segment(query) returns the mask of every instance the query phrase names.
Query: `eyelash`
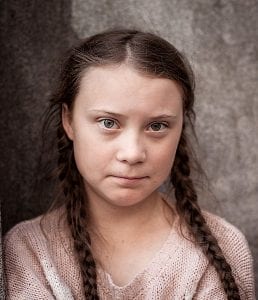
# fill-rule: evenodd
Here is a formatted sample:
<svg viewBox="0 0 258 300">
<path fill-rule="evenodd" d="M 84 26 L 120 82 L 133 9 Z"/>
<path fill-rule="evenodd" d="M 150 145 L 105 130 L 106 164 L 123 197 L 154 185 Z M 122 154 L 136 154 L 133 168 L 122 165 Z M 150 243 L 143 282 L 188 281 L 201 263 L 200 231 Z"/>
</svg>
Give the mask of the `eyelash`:
<svg viewBox="0 0 258 300">
<path fill-rule="evenodd" d="M 116 124 L 118 127 L 117 122 L 117 121 L 110 118 L 106 118 L 98 120 L 98 123 L 101 124 L 101 122 L 103 122 L 102 126 L 100 125 L 100 127 L 106 130 L 115 130 L 119 128 L 107 127 L 104 125 L 105 120 L 106 121 L 113 122 L 114 126 Z M 169 124 L 166 122 L 155 122 L 151 123 L 148 127 L 152 127 L 150 126 L 158 124 L 165 127 L 163 129 L 163 130 L 152 130 L 152 132 L 160 132 L 164 130 L 164 129 L 169 128 Z"/>
<path fill-rule="evenodd" d="M 109 118 L 106 118 L 98 120 L 98 122 L 100 125 L 102 121 L 103 122 L 103 126 L 100 126 L 101 128 L 109 130 L 112 130 L 114 128 L 109 128 L 104 126 L 104 122 L 106 121 L 110 121 L 114 123 L 115 124 L 117 124 L 117 121 Z M 117 129 L 116 127 L 115 129 Z"/>
<path fill-rule="evenodd" d="M 170 126 L 166 123 L 162 122 L 154 122 L 150 124 L 149 127 L 150 127 L 155 124 L 155 125 L 158 124 L 162 126 L 164 126 L 163 130 L 168 128 Z M 160 130 L 157 131 L 153 130 L 153 132 L 160 132 Z"/>
</svg>

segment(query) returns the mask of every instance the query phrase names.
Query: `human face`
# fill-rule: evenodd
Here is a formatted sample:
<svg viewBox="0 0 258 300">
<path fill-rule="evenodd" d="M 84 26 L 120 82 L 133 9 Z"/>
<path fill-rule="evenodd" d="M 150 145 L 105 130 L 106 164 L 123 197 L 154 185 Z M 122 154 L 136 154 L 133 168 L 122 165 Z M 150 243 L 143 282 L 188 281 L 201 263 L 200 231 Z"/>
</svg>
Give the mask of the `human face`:
<svg viewBox="0 0 258 300">
<path fill-rule="evenodd" d="M 97 201 L 114 206 L 129 206 L 134 205 L 157 194 L 158 187 L 167 179 L 174 161 L 175 154 L 182 128 L 183 117 L 182 100 L 182 93 L 180 87 L 172 80 L 147 76 L 141 74 L 127 65 L 99 67 L 91 68 L 82 78 L 79 91 L 77 95 L 71 113 L 64 105 L 63 116 L 63 124 L 69 138 L 73 141 L 75 160 L 79 171 L 83 178 L 89 201 Z"/>
</svg>

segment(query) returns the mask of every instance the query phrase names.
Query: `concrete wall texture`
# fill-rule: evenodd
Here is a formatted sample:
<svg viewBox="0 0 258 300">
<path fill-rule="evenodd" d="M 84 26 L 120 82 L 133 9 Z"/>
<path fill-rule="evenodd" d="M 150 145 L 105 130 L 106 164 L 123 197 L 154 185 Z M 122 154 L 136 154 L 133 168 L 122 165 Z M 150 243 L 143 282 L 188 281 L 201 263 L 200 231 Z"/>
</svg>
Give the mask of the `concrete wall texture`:
<svg viewBox="0 0 258 300">
<path fill-rule="evenodd" d="M 58 70 L 57 61 L 64 51 L 77 40 L 108 28 L 116 26 L 135 27 L 162 35 L 187 55 L 193 66 L 196 76 L 197 87 L 196 91 L 197 133 L 199 140 L 199 154 L 202 164 L 208 175 L 216 198 L 202 195 L 201 202 L 204 207 L 222 216 L 242 230 L 248 239 L 255 262 L 256 278 L 258 278 L 258 115 L 258 70 L 257 66 L 258 50 L 258 0 L 161 0 L 157 1 L 139 0 L 91 0 L 21 1 L 9 0 L 0 2 L 0 31 L 1 45 L 0 49 L 1 61 L 0 65 L 1 77 L 0 87 L 1 107 L 0 115 L 1 135 L 1 173 L 2 227 L 4 232 L 21 220 L 33 217 L 41 212 L 50 200 L 43 197 L 41 201 L 31 196 L 34 184 L 39 153 L 41 117 L 52 89 L 53 82 Z"/>
</svg>

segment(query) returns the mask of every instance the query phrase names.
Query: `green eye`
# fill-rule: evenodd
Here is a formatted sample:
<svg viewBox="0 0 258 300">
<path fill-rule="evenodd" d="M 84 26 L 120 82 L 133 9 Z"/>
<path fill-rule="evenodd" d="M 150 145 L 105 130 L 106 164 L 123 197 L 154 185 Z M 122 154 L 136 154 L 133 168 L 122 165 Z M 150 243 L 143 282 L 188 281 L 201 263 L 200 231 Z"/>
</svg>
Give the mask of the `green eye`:
<svg viewBox="0 0 258 300">
<path fill-rule="evenodd" d="M 109 129 L 113 129 L 115 124 L 116 124 L 114 120 L 110 119 L 103 119 L 99 121 L 99 123 L 102 128 Z"/>
<path fill-rule="evenodd" d="M 150 126 L 150 127 L 152 130 L 153 131 L 160 131 L 165 129 L 169 126 L 167 124 L 156 122 L 157 123 L 152 123 Z"/>
</svg>

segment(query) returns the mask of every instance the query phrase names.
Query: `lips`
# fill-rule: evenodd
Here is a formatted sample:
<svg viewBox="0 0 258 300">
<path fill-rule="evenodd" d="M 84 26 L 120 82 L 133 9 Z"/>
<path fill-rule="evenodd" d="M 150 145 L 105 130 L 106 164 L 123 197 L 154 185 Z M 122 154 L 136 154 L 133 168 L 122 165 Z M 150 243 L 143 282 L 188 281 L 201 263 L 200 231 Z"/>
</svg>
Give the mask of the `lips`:
<svg viewBox="0 0 258 300">
<path fill-rule="evenodd" d="M 124 176 L 118 175 L 120 176 L 113 175 L 111 176 L 124 179 L 133 180 L 147 178 L 147 176 Z"/>
<path fill-rule="evenodd" d="M 120 176 L 122 175 L 116 176 L 112 175 L 113 180 L 120 186 L 126 187 L 130 187 L 137 186 L 143 182 L 149 177 L 145 176 Z"/>
</svg>

